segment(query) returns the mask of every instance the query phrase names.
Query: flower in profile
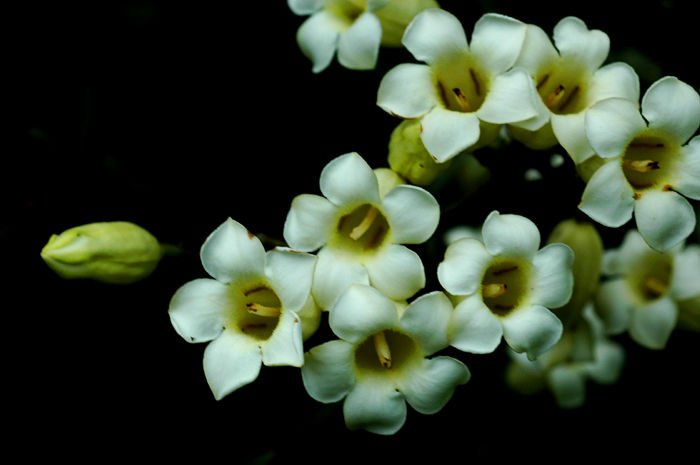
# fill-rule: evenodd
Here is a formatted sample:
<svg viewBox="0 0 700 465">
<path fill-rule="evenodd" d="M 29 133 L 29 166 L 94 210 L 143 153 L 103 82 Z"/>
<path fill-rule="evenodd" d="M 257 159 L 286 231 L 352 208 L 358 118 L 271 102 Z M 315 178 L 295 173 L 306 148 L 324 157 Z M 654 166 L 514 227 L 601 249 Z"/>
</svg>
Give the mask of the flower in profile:
<svg viewBox="0 0 700 465">
<path fill-rule="evenodd" d="M 207 381 L 216 399 L 219 400 L 244 385 L 251 383 L 257 378 L 262 364 L 269 366 L 286 365 L 300 367 L 303 363 L 303 339 L 317 329 L 320 310 L 310 299 L 310 289 L 316 257 L 287 249 L 278 248 L 265 252 L 262 243 L 239 223 L 229 218 L 208 237 L 201 249 L 201 258 L 204 269 L 215 279 L 204 278 L 191 281 L 176 291 L 170 303 L 169 315 L 174 328 L 186 341 L 192 343 L 209 342 L 204 352 L 204 370 Z M 311 328 L 301 328 L 311 323 Z"/>
<path fill-rule="evenodd" d="M 638 231 L 651 248 L 660 251 L 665 251 L 686 239 L 694 229 L 697 220 L 692 207 L 685 197 L 700 200 L 700 136 L 691 138 L 700 125 L 700 96 L 693 88 L 674 77 L 665 77 L 652 84 L 643 97 L 641 104 L 641 115 L 636 103 L 620 98 L 605 99 L 592 106 L 586 114 L 585 125 L 588 138 L 597 155 L 607 161 L 595 171 L 584 190 L 579 208 L 597 222 L 609 227 L 619 227 L 631 219 L 634 211 Z"/>
<path fill-rule="evenodd" d="M 337 51 L 338 62 L 347 69 L 362 70 L 374 69 L 378 56 L 380 45 L 397 46 L 406 26 L 417 13 L 425 9 L 438 6 L 434 0 L 287 0 L 289 8 L 297 15 L 311 15 L 300 27 L 297 33 L 297 41 L 302 53 L 313 62 L 313 73 L 319 73 L 328 67 Z"/>
<path fill-rule="evenodd" d="M 64 279 L 74 279 L 87 278 L 110 284 L 129 284 L 145 278 L 153 272 L 166 251 L 166 246 L 161 245 L 153 235 L 143 228 L 130 222 L 103 222 L 84 225 L 68 229 L 59 235 L 53 234 L 41 252 L 41 257 L 51 269 Z"/>
<path fill-rule="evenodd" d="M 536 225 L 526 218 L 518 215 L 502 215 L 495 210 L 486 219 L 482 228 L 483 242 L 470 238 L 459 239 L 447 247 L 444 260 L 438 266 L 438 280 L 446 291 L 462 300 L 456 305 L 448 331 L 451 345 L 461 350 L 476 353 L 490 353 L 497 347 L 502 337 L 517 353 L 525 352 L 532 361 L 559 341 L 563 327 L 561 322 L 549 309 L 564 306 L 571 297 L 573 285 L 572 267 L 574 258 L 572 250 L 564 244 L 552 243 L 539 250 L 540 235 Z"/>
<path fill-rule="evenodd" d="M 554 46 L 542 29 L 534 25 L 529 25 L 521 54 L 514 66 L 522 67 L 531 75 L 538 94 L 538 110 L 540 117 L 545 116 L 546 124 L 536 131 L 531 131 L 515 126 L 509 128 L 513 138 L 532 148 L 539 149 L 548 148 L 560 143 L 578 165 L 594 154 L 586 136 L 584 122 L 586 111 L 596 102 L 613 96 L 638 102 L 640 93 L 639 79 L 633 68 L 621 61 L 601 67 L 608 55 L 610 44 L 607 34 L 599 30 L 589 30 L 583 21 L 575 17 L 565 17 L 554 27 Z"/>
<path fill-rule="evenodd" d="M 352 283 L 371 284 L 393 300 L 406 300 L 425 286 L 425 275 L 422 262 L 418 254 L 401 244 L 419 244 L 429 239 L 437 227 L 439 219 L 439 205 L 432 195 L 420 187 L 402 184 L 379 182 L 377 175 L 357 153 L 348 153 L 333 160 L 324 167 L 320 177 L 320 189 L 323 195 L 302 194 L 294 198 L 284 226 L 284 238 L 292 248 L 306 252 L 319 251 L 312 291 L 314 298 L 323 309 L 328 310 L 338 296 Z"/>
<path fill-rule="evenodd" d="M 605 251 L 603 272 L 610 278 L 601 284 L 596 300 L 596 309 L 601 316 L 608 334 L 617 335 L 627 331 L 632 339 L 641 345 L 650 349 L 664 349 L 679 317 L 678 303 L 700 295 L 700 246 L 695 244 L 686 246 L 682 243 L 662 253 L 651 249 L 636 230 L 630 230 L 626 234 L 620 248 Z"/>
<path fill-rule="evenodd" d="M 532 79 L 523 68 L 511 69 L 519 54 L 525 37 L 527 25 L 510 17 L 494 14 L 486 14 L 477 21 L 469 44 L 461 24 L 455 16 L 441 9 L 429 9 L 418 14 L 407 28 L 402 41 L 416 59 L 428 64 L 400 64 L 388 72 L 380 82 L 376 103 L 386 111 L 403 119 L 421 118 L 422 142 L 429 153 L 441 164 L 463 151 L 485 146 L 495 141 L 503 124 L 508 123 L 519 124 L 524 121 L 528 129 L 536 130 L 547 121 L 536 118 L 538 97 L 532 84 Z"/>
<path fill-rule="evenodd" d="M 428 357 L 449 346 L 446 329 L 453 308 L 446 296 L 438 291 L 421 296 L 409 305 L 399 305 L 374 288 L 354 283 L 338 299 L 329 314 L 329 325 L 339 339 L 319 345 L 306 353 L 306 361 L 301 371 L 304 386 L 311 397 L 323 403 L 337 402 L 345 398 L 343 408 L 346 425 L 349 429 L 365 429 L 374 433 L 387 435 L 394 434 L 403 426 L 407 415 L 406 402 L 421 414 L 437 413 L 448 402 L 457 386 L 467 383 L 471 374 L 462 362 L 447 356 Z"/>
</svg>

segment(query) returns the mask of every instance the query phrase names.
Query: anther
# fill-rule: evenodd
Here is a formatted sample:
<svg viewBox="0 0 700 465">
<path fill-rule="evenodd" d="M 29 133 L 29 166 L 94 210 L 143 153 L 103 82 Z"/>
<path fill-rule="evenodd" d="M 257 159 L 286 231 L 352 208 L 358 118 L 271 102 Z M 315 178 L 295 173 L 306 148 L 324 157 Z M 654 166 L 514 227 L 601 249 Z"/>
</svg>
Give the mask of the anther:
<svg viewBox="0 0 700 465">
<path fill-rule="evenodd" d="M 385 335 L 383 331 L 373 334 L 373 338 L 375 349 L 377 353 L 380 363 L 386 368 L 391 368 L 391 355 L 388 343 Z"/>
<path fill-rule="evenodd" d="M 563 97 L 565 92 L 565 88 L 563 85 L 559 85 L 547 98 L 544 103 L 547 108 L 552 109 Z"/>
<path fill-rule="evenodd" d="M 652 275 L 649 275 L 644 278 L 644 284 L 649 294 L 655 297 L 658 297 L 664 294 L 667 290 L 668 286 Z"/>
<path fill-rule="evenodd" d="M 378 209 L 371 206 L 365 217 L 360 224 L 353 228 L 349 235 L 353 240 L 357 240 L 364 234 L 365 234 L 372 224 L 378 213 Z"/>
<path fill-rule="evenodd" d="M 625 159 L 622 166 L 624 168 L 640 172 L 648 172 L 660 169 L 659 165 L 657 161 L 649 160 L 635 160 Z"/>
<path fill-rule="evenodd" d="M 488 298 L 495 298 L 503 295 L 507 290 L 507 286 L 504 284 L 490 284 L 483 286 L 482 293 L 483 297 Z"/>
<path fill-rule="evenodd" d="M 254 302 L 246 304 L 247 309 L 248 307 L 248 312 L 261 316 L 270 317 L 279 317 L 281 314 L 281 308 L 277 307 L 268 307 Z"/>
<path fill-rule="evenodd" d="M 464 112 L 470 112 L 471 108 L 467 99 L 463 92 L 458 88 L 453 88 L 452 90 L 455 95 L 460 106 Z"/>
</svg>

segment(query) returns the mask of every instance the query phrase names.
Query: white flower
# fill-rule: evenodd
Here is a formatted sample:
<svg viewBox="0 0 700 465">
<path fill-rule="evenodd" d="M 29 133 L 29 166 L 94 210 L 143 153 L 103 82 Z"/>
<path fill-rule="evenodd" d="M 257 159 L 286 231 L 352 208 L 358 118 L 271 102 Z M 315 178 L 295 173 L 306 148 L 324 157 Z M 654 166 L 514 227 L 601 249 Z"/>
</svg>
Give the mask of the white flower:
<svg viewBox="0 0 700 465">
<path fill-rule="evenodd" d="M 528 358 L 534 359 L 555 344 L 562 334 L 562 322 L 548 309 L 562 307 L 571 297 L 573 285 L 572 267 L 574 255 L 570 248 L 562 243 L 551 244 L 539 250 L 540 235 L 536 226 L 529 219 L 516 215 L 501 215 L 495 210 L 487 218 L 482 227 L 483 242 L 469 238 L 457 240 L 446 249 L 444 261 L 440 263 L 437 270 L 439 282 L 449 294 L 465 297 L 456 307 L 449 328 L 451 345 L 461 350 L 476 353 L 491 353 L 498 345 L 502 337 L 517 352 L 527 352 Z"/>
<path fill-rule="evenodd" d="M 421 118 L 422 140 L 426 149 L 440 164 L 465 150 L 473 150 L 497 140 L 501 124 L 525 121 L 537 116 L 537 96 L 530 76 L 521 68 L 511 69 L 522 47 L 527 25 L 512 18 L 495 14 L 486 14 L 476 22 L 470 45 L 458 19 L 444 10 L 428 9 L 417 15 L 405 31 L 403 43 L 416 59 L 428 64 L 401 64 L 389 71 L 382 80 L 378 91 L 377 104 L 386 111 L 401 118 Z M 538 129 L 545 121 L 528 123 L 528 129 Z"/>
<path fill-rule="evenodd" d="M 329 309 L 336 298 L 352 283 L 370 284 L 395 300 L 405 300 L 425 286 L 425 274 L 421 259 L 415 252 L 400 244 L 418 244 L 426 241 L 436 229 L 439 221 L 439 206 L 433 196 L 422 188 L 403 184 L 395 187 L 382 196 L 377 177 L 367 163 L 356 153 L 349 153 L 332 160 L 323 170 L 320 177 L 320 189 L 324 196 L 304 194 L 294 198 L 284 226 L 284 238 L 292 248 L 307 252 L 319 250 L 312 292 L 319 305 L 324 309 Z"/>
<path fill-rule="evenodd" d="M 506 382 L 513 389 L 525 395 L 532 394 L 546 387 L 551 391 L 558 406 L 562 408 L 578 408 L 585 403 L 587 381 L 591 380 L 599 384 L 607 385 L 614 384 L 620 377 L 625 360 L 625 352 L 623 346 L 605 337 L 602 324 L 589 302 L 583 313 L 583 318 L 574 332 L 565 332 L 559 342 L 536 360 L 530 361 L 525 357 L 512 351 L 508 351 L 511 361 L 506 370 Z"/>
<path fill-rule="evenodd" d="M 540 98 L 538 102 L 539 117 L 544 117 L 547 124 L 534 132 L 515 127 L 510 127 L 512 136 L 532 148 L 541 149 L 560 143 L 578 165 L 594 154 L 585 134 L 584 121 L 586 110 L 596 102 L 611 97 L 618 97 L 638 102 L 640 93 L 639 79 L 632 67 L 619 61 L 600 68 L 608 55 L 610 44 L 608 36 L 600 30 L 589 30 L 584 22 L 574 17 L 565 17 L 555 26 L 553 37 L 556 49 L 542 29 L 534 25 L 529 25 L 521 54 L 515 64 L 525 69 L 532 77 Z"/>
<path fill-rule="evenodd" d="M 615 335 L 628 331 L 631 338 L 641 345 L 651 349 L 661 349 L 665 347 L 678 318 L 678 302 L 688 299 L 700 294 L 700 245 L 690 245 L 686 247 L 681 244 L 663 253 L 651 250 L 636 230 L 630 230 L 626 234 L 620 248 L 605 251 L 603 272 L 612 278 L 600 284 L 596 307 L 604 322 L 608 334 Z"/>
<path fill-rule="evenodd" d="M 218 400 L 256 379 L 262 364 L 270 366 L 282 365 L 299 366 L 303 365 L 302 326 L 305 322 L 302 310 L 310 313 L 309 321 L 317 326 L 318 322 L 313 313 L 320 314 L 320 309 L 309 303 L 311 283 L 316 257 L 285 249 L 275 249 L 266 253 L 260 241 L 240 224 L 229 218 L 208 237 L 201 249 L 201 258 L 204 269 L 215 279 L 197 279 L 186 284 L 177 291 L 170 302 L 169 315 L 174 328 L 186 341 L 195 343 L 211 341 L 205 349 L 203 362 L 205 375 L 214 396 Z"/>
<path fill-rule="evenodd" d="M 373 12 L 384 7 L 391 0 L 288 0 L 288 6 L 296 15 L 312 15 L 300 27 L 297 33 L 297 41 L 301 50 L 313 63 L 312 71 L 317 74 L 327 68 L 336 52 L 340 64 L 346 68 L 358 70 L 373 69 L 376 65 L 382 34 L 381 22 Z"/>
<path fill-rule="evenodd" d="M 456 386 L 464 384 L 470 379 L 470 372 L 463 363 L 450 357 L 440 356 L 431 359 L 425 358 L 449 346 L 445 332 L 453 307 L 443 293 L 435 292 L 420 297 L 401 311 L 402 307 L 372 287 L 354 284 L 337 300 L 329 315 L 329 326 L 340 339 L 322 344 L 310 350 L 306 355 L 306 362 L 301 371 L 304 384 L 309 395 L 320 402 L 329 403 L 345 399 L 343 408 L 346 425 L 351 429 L 363 429 L 380 434 L 393 434 L 403 426 L 407 414 L 406 401 L 421 414 L 437 413 L 450 399 Z"/>
<path fill-rule="evenodd" d="M 598 156 L 610 160 L 598 169 L 587 183 L 579 208 L 597 222 L 609 227 L 618 227 L 626 223 L 634 214 L 639 232 L 654 250 L 664 251 L 683 241 L 693 231 L 696 221 L 692 206 L 683 196 L 700 200 L 700 135 L 688 141 L 700 125 L 700 96 L 693 88 L 673 77 L 665 77 L 654 83 L 643 96 L 640 113 L 635 103 L 624 99 L 612 98 L 598 102 L 587 111 L 585 122 L 586 132 L 592 146 Z"/>
</svg>

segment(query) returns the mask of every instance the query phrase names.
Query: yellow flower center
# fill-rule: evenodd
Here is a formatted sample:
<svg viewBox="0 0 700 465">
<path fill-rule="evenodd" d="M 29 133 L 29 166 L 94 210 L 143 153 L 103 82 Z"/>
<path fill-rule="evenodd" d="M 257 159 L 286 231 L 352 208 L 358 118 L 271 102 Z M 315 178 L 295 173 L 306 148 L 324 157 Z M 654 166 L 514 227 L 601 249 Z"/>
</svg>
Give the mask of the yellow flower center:
<svg viewBox="0 0 700 465">
<path fill-rule="evenodd" d="M 624 174 L 628 182 L 638 195 L 644 190 L 661 185 L 670 190 L 671 175 L 674 171 L 677 154 L 680 148 L 677 144 L 659 136 L 646 132 L 634 138 L 626 148 L 621 161 Z"/>
<path fill-rule="evenodd" d="M 667 292 L 671 283 L 673 272 L 673 262 L 667 254 L 650 251 L 640 257 L 636 265 L 632 267 L 633 271 L 627 278 L 629 284 L 636 293 L 640 301 L 645 302 L 652 301 L 664 296 Z"/>
<path fill-rule="evenodd" d="M 392 373 L 400 371 L 413 361 L 420 357 L 420 352 L 414 340 L 408 336 L 396 330 L 388 329 L 374 334 L 358 345 L 355 350 L 355 366 L 360 372 L 385 373 Z"/>
<path fill-rule="evenodd" d="M 529 281 L 527 272 L 529 267 L 527 264 L 512 260 L 506 260 L 501 262 L 493 264 L 488 268 L 482 280 L 481 291 L 484 304 L 497 316 L 505 316 L 520 305 L 527 294 Z"/>
<path fill-rule="evenodd" d="M 537 74 L 535 81 L 537 91 L 546 107 L 555 114 L 572 114 L 580 112 L 586 108 L 586 95 L 587 87 L 583 78 L 585 74 L 581 66 L 563 59 Z"/>
<path fill-rule="evenodd" d="M 475 57 L 467 53 L 453 56 L 448 59 L 440 60 L 433 65 L 433 72 L 438 94 L 446 109 L 461 112 L 473 112 L 478 110 L 485 100 L 489 90 L 490 83 Z"/>
<path fill-rule="evenodd" d="M 331 240 L 332 245 L 355 253 L 361 254 L 378 250 L 386 239 L 390 229 L 389 225 L 385 217 L 377 207 L 369 204 L 364 204 L 355 208 L 348 214 L 342 216 L 339 220 L 336 229 L 336 233 Z"/>
<path fill-rule="evenodd" d="M 259 283 L 241 287 L 232 285 L 231 295 L 233 303 L 228 316 L 228 326 L 236 329 L 249 336 L 259 340 L 267 340 L 275 330 L 282 312 L 281 302 L 275 292 L 265 284 Z"/>
</svg>

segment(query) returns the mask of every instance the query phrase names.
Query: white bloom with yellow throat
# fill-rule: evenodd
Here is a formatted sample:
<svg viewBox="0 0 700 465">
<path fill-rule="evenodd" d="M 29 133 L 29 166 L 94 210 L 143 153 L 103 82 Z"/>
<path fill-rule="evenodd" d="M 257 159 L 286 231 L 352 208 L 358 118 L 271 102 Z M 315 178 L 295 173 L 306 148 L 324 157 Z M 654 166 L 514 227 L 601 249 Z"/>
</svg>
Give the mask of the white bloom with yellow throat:
<svg viewBox="0 0 700 465">
<path fill-rule="evenodd" d="M 410 185 L 381 182 L 365 160 L 356 153 L 348 153 L 333 160 L 323 168 L 320 178 L 320 189 L 323 196 L 303 194 L 294 198 L 284 225 L 284 238 L 292 248 L 306 252 L 318 251 L 318 261 L 315 272 L 312 292 L 319 305 L 328 311 L 337 297 L 352 283 L 372 285 L 394 300 L 406 300 L 425 286 L 425 272 L 419 255 L 402 244 L 421 244 L 431 237 L 439 222 L 439 205 L 432 195 L 422 188 Z"/>
<path fill-rule="evenodd" d="M 244 385 L 251 383 L 257 378 L 262 364 L 269 366 L 286 365 L 300 367 L 304 362 L 302 341 L 317 329 L 320 319 L 320 311 L 310 295 L 311 284 L 316 257 L 287 249 L 277 248 L 266 252 L 260 240 L 249 232 L 239 223 L 229 218 L 208 237 L 201 249 L 201 258 L 204 269 L 215 279 L 204 278 L 192 281 L 179 288 L 170 302 L 169 315 L 174 328 L 186 341 L 192 343 L 209 342 L 204 352 L 203 364 L 207 381 L 216 399 L 219 400 Z"/>
</svg>

